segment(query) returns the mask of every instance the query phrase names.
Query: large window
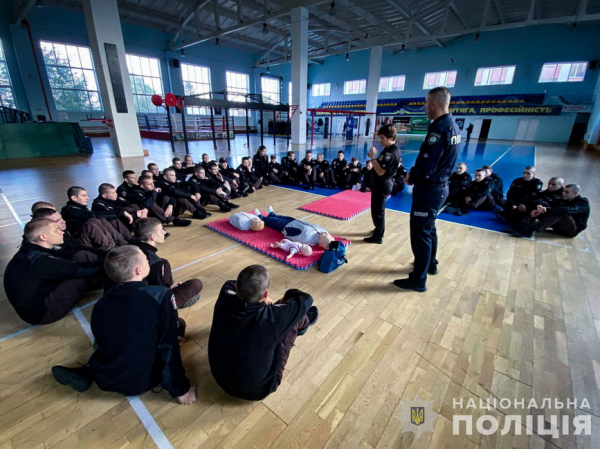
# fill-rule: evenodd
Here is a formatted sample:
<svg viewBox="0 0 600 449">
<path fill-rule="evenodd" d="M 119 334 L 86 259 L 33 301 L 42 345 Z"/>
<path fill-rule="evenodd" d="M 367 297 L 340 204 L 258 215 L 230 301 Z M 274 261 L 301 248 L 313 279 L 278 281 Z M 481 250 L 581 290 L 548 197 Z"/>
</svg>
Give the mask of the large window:
<svg viewBox="0 0 600 449">
<path fill-rule="evenodd" d="M 0 44 L 0 106 L 3 106 L 11 108 L 16 108 L 16 104 L 10 80 L 10 78 L 1 41 Z"/>
<path fill-rule="evenodd" d="M 262 76 L 261 79 L 261 89 L 263 100 L 267 103 L 276 104 L 280 104 L 281 94 L 281 86 L 280 79 L 272 77 Z"/>
<path fill-rule="evenodd" d="M 423 89 L 431 89 L 440 86 L 444 86 L 450 88 L 455 86 L 457 71 L 449 71 L 447 72 L 438 72 L 426 73 L 424 80 Z"/>
<path fill-rule="evenodd" d="M 127 66 L 130 77 L 132 91 L 134 99 L 136 113 L 159 113 L 163 111 L 152 104 L 151 99 L 152 95 L 157 94 L 162 96 L 163 92 L 159 63 L 159 59 L 127 54 L 126 57 Z"/>
<path fill-rule="evenodd" d="M 227 99 L 231 101 L 245 102 L 245 94 L 249 94 L 249 75 L 242 73 L 227 71 L 226 74 L 226 83 L 228 94 Z M 232 109 L 229 111 L 231 116 L 245 116 L 245 110 L 241 109 Z"/>
<path fill-rule="evenodd" d="M 90 48 L 42 41 L 41 46 L 52 94 L 58 111 L 101 111 L 102 109 L 95 72 L 93 66 Z"/>
<path fill-rule="evenodd" d="M 405 86 L 405 78 L 404 74 L 399 76 L 387 77 L 380 78 L 379 88 L 379 92 L 384 92 L 403 91 Z"/>
<path fill-rule="evenodd" d="M 364 94 L 366 90 L 366 79 L 358 80 L 345 81 L 344 86 L 344 90 L 343 94 L 345 95 Z"/>
<path fill-rule="evenodd" d="M 313 84 L 312 89 L 312 95 L 313 97 L 326 96 L 330 96 L 330 90 L 331 84 L 329 83 L 322 83 L 318 84 Z"/>
<path fill-rule="evenodd" d="M 476 75 L 475 86 L 504 85 L 512 84 L 515 70 L 515 66 L 504 66 L 500 67 L 478 68 Z"/>
<path fill-rule="evenodd" d="M 543 65 L 539 79 L 539 83 L 554 82 L 574 82 L 583 81 L 584 79 L 587 68 L 587 62 L 570 62 L 568 63 L 547 63 Z"/>
<path fill-rule="evenodd" d="M 188 64 L 181 64 L 182 77 L 185 95 L 196 95 L 200 98 L 210 98 L 211 85 L 210 76 L 210 69 L 207 67 Z M 187 114 L 210 115 L 210 111 L 208 107 L 186 107 Z"/>
</svg>

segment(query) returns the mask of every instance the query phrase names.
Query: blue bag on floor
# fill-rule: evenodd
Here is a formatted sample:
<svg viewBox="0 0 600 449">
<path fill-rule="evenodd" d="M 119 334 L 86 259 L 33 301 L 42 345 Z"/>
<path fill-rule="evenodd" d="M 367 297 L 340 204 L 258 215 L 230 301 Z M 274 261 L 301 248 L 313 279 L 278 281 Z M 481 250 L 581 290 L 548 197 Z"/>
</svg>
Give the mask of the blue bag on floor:
<svg viewBox="0 0 600 449">
<path fill-rule="evenodd" d="M 334 241 L 330 243 L 330 244 L 328 249 L 324 251 L 320 259 L 318 268 L 320 272 L 324 273 L 328 273 L 333 271 L 342 265 L 348 262 L 346 255 L 346 245 L 339 241 Z"/>
</svg>

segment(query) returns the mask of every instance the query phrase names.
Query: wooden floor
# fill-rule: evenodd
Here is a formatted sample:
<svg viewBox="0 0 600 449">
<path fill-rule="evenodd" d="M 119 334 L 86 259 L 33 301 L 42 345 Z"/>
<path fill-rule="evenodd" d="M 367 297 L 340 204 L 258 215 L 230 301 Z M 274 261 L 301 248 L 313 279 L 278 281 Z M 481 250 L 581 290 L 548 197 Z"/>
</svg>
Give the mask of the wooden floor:
<svg viewBox="0 0 600 449">
<path fill-rule="evenodd" d="M 188 376 L 198 387 L 198 401 L 190 406 L 180 406 L 165 393 L 146 393 L 140 398 L 172 446 L 178 448 L 510 448 L 600 448 L 600 247 L 599 228 L 600 158 L 594 154 L 571 150 L 559 145 L 537 145 L 538 175 L 545 181 L 555 174 L 581 184 L 593 207 L 588 230 L 572 241 L 547 235 L 524 241 L 502 234 L 438 221 L 440 274 L 430 278 L 426 294 L 399 291 L 391 282 L 412 270 L 407 214 L 388 211 L 386 242 L 383 246 L 362 244 L 361 240 L 373 227 L 368 213 L 346 222 L 311 214 L 309 220 L 356 241 L 349 250 L 350 263 L 330 274 L 294 270 L 207 229 L 198 220 L 189 228 L 171 230 L 172 235 L 159 252 L 177 269 L 176 281 L 198 276 L 205 284 L 199 304 L 179 312 L 188 324 L 188 340 L 181 349 Z M 50 371 L 52 365 L 85 362 L 93 349 L 78 319 L 72 313 L 58 323 L 31 329 L 16 316 L 2 291 L 0 302 L 0 337 L 26 331 L 0 341 L 0 448 L 86 448 L 155 447 L 155 443 L 125 397 L 101 392 L 95 385 L 82 395 L 55 382 Z M 321 311 L 318 323 L 296 342 L 280 389 L 262 402 L 247 402 L 229 397 L 217 386 L 210 373 L 206 352 L 214 302 L 221 285 L 249 264 L 264 264 L 270 272 L 273 297 L 279 297 L 289 287 L 309 291 Z M 18 217 L 27 222 L 30 204 L 40 198 L 63 206 L 67 187 L 79 183 L 93 192 L 99 182 L 119 182 L 122 168 L 140 169 L 151 160 L 163 167 L 172 155 L 157 148 L 151 151 L 151 158 L 122 160 L 111 158 L 102 144 L 96 154 L 89 158 L 55 158 L 2 162 L 0 177 L 0 229 L 0 273 L 16 250 L 22 233 L 6 201 L 7 197 Z M 508 435 L 452 434 L 453 414 L 470 414 L 476 419 L 486 412 L 497 417 L 502 428 L 506 415 L 552 415 L 552 410 L 495 409 L 490 411 L 453 408 L 453 400 L 508 398 L 529 400 L 587 398 L 591 408 L 562 410 L 570 416 L 590 414 L 593 427 L 591 436 L 565 436 L 555 439 L 512 428 Z M 272 205 L 277 212 L 302 217 L 307 214 L 296 208 L 316 198 L 310 194 L 270 186 L 238 202 L 245 210 Z M 432 433 L 426 432 L 417 439 L 411 432 L 402 432 L 402 423 L 397 417 L 404 401 L 412 401 L 417 394 L 439 414 Z M 92 307 L 80 309 L 89 321 Z M 98 299 L 92 294 L 83 303 Z"/>
</svg>

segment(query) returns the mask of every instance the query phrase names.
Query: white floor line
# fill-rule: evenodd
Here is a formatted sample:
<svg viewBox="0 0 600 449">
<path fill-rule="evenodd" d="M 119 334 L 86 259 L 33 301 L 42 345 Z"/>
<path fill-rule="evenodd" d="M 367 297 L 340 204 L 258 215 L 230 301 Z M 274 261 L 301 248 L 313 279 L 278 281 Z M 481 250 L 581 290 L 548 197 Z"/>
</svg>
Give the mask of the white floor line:
<svg viewBox="0 0 600 449">
<path fill-rule="evenodd" d="M 490 164 L 493 168 L 494 164 L 495 164 L 511 150 L 515 145 L 511 145 L 508 150 L 507 150 L 497 159 L 491 164 Z"/>
<path fill-rule="evenodd" d="M 176 268 L 171 271 L 175 272 L 178 271 L 182 269 L 190 266 L 217 255 L 227 251 L 238 246 L 241 246 L 241 244 L 236 244 L 229 247 L 223 249 L 219 251 L 206 256 Z"/>
<path fill-rule="evenodd" d="M 6 205 L 21 228 L 23 229 L 25 225 L 24 223 L 16 212 L 11 203 L 8 199 L 0 187 L 0 196 L 4 201 Z"/>
<path fill-rule="evenodd" d="M 0 225 L 0 228 L 3 228 L 4 227 L 17 225 L 19 223 L 10 223 L 8 224 Z"/>
<path fill-rule="evenodd" d="M 20 202 L 33 200 L 43 198 L 41 197 L 31 197 L 33 198 L 28 198 L 16 200 L 13 200 L 12 203 L 15 203 Z M 5 203 L 0 202 L 0 205 Z"/>
<path fill-rule="evenodd" d="M 549 241 L 535 240 L 539 243 L 542 243 L 560 247 L 573 250 L 589 253 L 594 253 L 594 251 L 590 249 L 586 249 L 574 248 L 574 247 L 558 243 Z"/>
<path fill-rule="evenodd" d="M 12 333 L 4 336 L 0 337 L 0 342 L 4 341 L 21 334 L 29 331 L 40 326 L 41 325 L 32 325 Z"/>
</svg>

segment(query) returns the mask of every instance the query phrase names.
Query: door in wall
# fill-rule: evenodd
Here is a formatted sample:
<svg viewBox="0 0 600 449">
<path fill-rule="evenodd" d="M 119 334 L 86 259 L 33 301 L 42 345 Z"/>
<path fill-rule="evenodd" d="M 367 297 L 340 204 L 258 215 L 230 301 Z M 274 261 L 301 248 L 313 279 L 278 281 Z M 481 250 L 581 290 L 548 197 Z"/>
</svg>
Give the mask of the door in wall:
<svg viewBox="0 0 600 449">
<path fill-rule="evenodd" d="M 489 134 L 489 132 L 491 125 L 492 120 L 490 119 L 483 119 L 481 126 L 481 127 L 478 138 L 481 140 L 483 139 L 487 139 Z"/>
<path fill-rule="evenodd" d="M 580 145 L 584 139 L 588 126 L 590 115 L 589 113 L 578 113 L 575 120 L 569 139 L 569 144 L 576 145 Z"/>
<path fill-rule="evenodd" d="M 535 140 L 536 131 L 539 124 L 539 119 L 519 119 L 518 122 L 515 133 L 514 140 L 531 141 Z"/>
<path fill-rule="evenodd" d="M 343 131 L 343 126 L 345 122 L 345 118 L 343 117 L 334 117 L 333 120 L 333 127 L 332 134 L 335 135 L 341 135 Z"/>
</svg>

